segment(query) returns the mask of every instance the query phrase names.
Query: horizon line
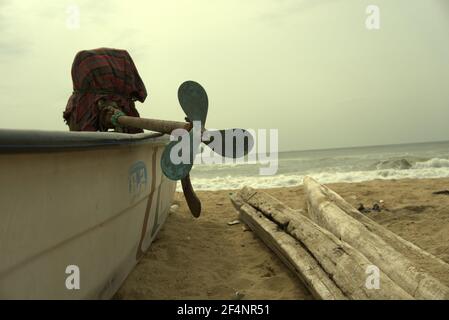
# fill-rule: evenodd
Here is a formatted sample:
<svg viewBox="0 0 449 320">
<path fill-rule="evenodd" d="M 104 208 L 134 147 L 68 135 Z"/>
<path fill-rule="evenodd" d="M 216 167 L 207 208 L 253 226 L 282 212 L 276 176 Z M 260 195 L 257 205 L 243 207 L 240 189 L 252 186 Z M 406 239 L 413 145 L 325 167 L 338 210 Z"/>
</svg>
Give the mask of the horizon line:
<svg viewBox="0 0 449 320">
<path fill-rule="evenodd" d="M 437 140 L 435 141 L 424 141 L 418 142 L 396 143 L 384 144 L 362 145 L 353 146 L 341 147 L 337 147 L 315 148 L 307 149 L 293 150 L 279 151 L 279 153 L 297 152 L 316 151 L 338 150 L 347 149 L 363 148 L 382 147 L 389 147 L 403 145 L 423 144 L 432 143 L 440 143 L 449 142 L 449 140 Z"/>
</svg>

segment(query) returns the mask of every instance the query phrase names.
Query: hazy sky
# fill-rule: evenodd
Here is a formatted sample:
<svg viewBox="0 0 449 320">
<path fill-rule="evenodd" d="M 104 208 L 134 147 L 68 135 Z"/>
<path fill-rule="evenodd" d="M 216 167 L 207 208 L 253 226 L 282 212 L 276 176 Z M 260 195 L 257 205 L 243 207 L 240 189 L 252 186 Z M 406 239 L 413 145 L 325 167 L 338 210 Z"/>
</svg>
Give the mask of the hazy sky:
<svg viewBox="0 0 449 320">
<path fill-rule="evenodd" d="M 129 50 L 149 93 L 146 103 L 137 105 L 142 117 L 182 120 L 184 116 L 177 102 L 177 88 L 185 80 L 197 80 L 207 89 L 210 102 L 207 126 L 214 128 L 242 127 L 251 128 L 279 128 L 280 150 L 320 148 L 442 140 L 449 140 L 449 5 L 447 0 L 208 0 L 110 0 L 106 1 L 24 0 L 0 0 L 0 128 L 67 130 L 61 116 L 72 88 L 70 70 L 74 56 L 80 50 L 101 47 L 113 47 Z M 365 27 L 366 7 L 371 4 L 380 7 L 380 30 L 369 30 Z M 73 5 L 79 6 L 80 14 L 79 29 L 73 28 Z"/>
</svg>

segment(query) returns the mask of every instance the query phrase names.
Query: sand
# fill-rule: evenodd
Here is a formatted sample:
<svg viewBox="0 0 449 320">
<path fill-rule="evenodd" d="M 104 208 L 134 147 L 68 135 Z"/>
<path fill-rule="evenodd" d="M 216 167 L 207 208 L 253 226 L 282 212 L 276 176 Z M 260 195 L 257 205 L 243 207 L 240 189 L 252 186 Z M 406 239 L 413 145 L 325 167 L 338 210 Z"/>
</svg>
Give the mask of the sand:
<svg viewBox="0 0 449 320">
<path fill-rule="evenodd" d="M 203 211 L 199 220 L 191 217 L 182 195 L 178 193 L 176 199 L 181 207 L 169 216 L 167 222 L 146 254 L 129 276 L 115 296 L 116 299 L 313 299 L 311 295 L 297 279 L 261 241 L 241 224 L 229 226 L 228 222 L 239 218 L 229 200 L 229 193 L 234 191 L 204 191 L 198 192 L 203 204 Z M 432 195 L 434 191 L 449 189 L 449 179 L 436 179 L 378 180 L 369 182 L 329 184 L 329 186 L 349 202 L 357 207 L 361 202 L 367 207 L 372 207 L 373 203 L 383 199 L 385 208 L 382 212 L 371 212 L 366 215 L 399 235 L 449 263 L 449 195 Z M 265 190 L 293 208 L 304 208 L 305 197 L 302 187 L 291 187 Z"/>
</svg>

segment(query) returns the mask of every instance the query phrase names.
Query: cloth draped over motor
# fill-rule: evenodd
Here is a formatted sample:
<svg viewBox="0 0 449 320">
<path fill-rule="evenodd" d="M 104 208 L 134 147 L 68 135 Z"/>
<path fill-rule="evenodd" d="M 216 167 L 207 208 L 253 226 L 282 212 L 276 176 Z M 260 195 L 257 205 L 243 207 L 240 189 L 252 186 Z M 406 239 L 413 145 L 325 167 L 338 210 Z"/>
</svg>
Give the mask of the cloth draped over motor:
<svg viewBox="0 0 449 320">
<path fill-rule="evenodd" d="M 64 120 L 68 124 L 71 131 L 107 131 L 108 128 L 104 126 L 100 120 L 100 110 L 97 106 L 100 100 L 111 102 L 118 106 L 124 114 L 135 117 L 139 117 L 139 114 L 135 107 L 135 101 L 144 102 L 147 96 L 147 91 L 143 82 L 131 57 L 127 51 L 123 50 L 107 48 L 101 48 L 97 49 L 80 51 L 75 57 L 71 72 L 73 84 L 73 92 L 69 99 L 63 115 Z M 122 132 L 133 133 L 143 132 L 141 128 L 125 127 Z"/>
</svg>

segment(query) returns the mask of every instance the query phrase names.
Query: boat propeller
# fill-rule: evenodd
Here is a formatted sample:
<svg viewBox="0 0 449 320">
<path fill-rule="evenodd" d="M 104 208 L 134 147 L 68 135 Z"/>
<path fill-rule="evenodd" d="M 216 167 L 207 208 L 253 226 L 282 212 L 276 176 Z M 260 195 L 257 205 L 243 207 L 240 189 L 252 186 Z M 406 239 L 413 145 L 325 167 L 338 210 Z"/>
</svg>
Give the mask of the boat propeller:
<svg viewBox="0 0 449 320">
<path fill-rule="evenodd" d="M 161 167 L 165 176 L 172 180 L 181 180 L 182 187 L 190 210 L 194 217 L 199 217 L 201 212 L 201 203 L 194 191 L 190 179 L 190 173 L 196 156 L 199 152 L 201 143 L 206 144 L 213 151 L 221 156 L 229 158 L 239 158 L 245 156 L 252 148 L 254 144 L 254 138 L 247 130 L 241 129 L 206 130 L 205 126 L 208 110 L 208 95 L 201 85 L 193 81 L 186 81 L 178 88 L 178 100 L 186 116 L 186 122 L 171 121 L 154 119 L 150 119 L 128 116 L 113 102 L 100 101 L 98 105 L 101 113 L 102 122 L 106 128 L 114 128 L 119 131 L 125 126 L 150 130 L 171 135 L 171 141 L 164 150 L 161 159 Z"/>
<path fill-rule="evenodd" d="M 190 132 L 184 131 L 184 135 L 180 135 L 168 144 L 164 150 L 161 159 L 161 167 L 164 174 L 171 180 L 181 180 L 182 187 L 190 210 L 195 217 L 199 217 L 201 210 L 201 203 L 195 193 L 191 184 L 190 177 L 190 172 L 192 168 L 195 157 L 199 152 L 201 143 L 208 145 L 213 151 L 221 156 L 232 158 L 239 158 L 245 156 L 252 148 L 254 144 L 254 139 L 250 133 L 243 129 L 206 130 L 205 126 L 208 110 L 208 97 L 206 92 L 202 86 L 196 82 L 192 81 L 186 81 L 179 87 L 178 94 L 178 100 L 186 116 L 186 120 L 192 124 Z"/>
</svg>

